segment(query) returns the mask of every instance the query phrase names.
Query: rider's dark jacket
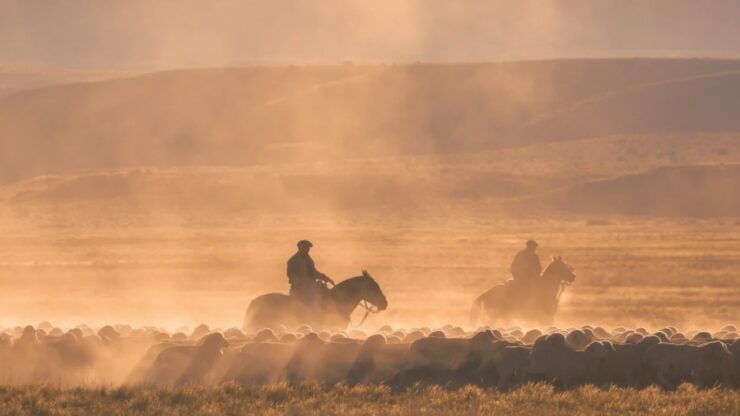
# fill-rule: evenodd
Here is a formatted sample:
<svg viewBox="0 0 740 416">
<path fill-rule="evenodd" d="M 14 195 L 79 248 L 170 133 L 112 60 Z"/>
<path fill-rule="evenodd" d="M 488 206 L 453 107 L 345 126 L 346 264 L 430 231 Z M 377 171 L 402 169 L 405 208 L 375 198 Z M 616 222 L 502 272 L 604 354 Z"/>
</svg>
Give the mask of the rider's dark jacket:
<svg viewBox="0 0 740 416">
<path fill-rule="evenodd" d="M 511 273 L 515 281 L 523 283 L 529 283 L 540 276 L 542 272 L 542 268 L 538 255 L 532 250 L 528 249 L 524 249 L 515 256 L 510 268 Z"/>
<path fill-rule="evenodd" d="M 298 251 L 287 261 L 287 274 L 289 282 L 291 286 L 307 284 L 315 282 L 319 274 L 316 268 L 313 260 L 308 253 L 303 253 Z"/>
</svg>

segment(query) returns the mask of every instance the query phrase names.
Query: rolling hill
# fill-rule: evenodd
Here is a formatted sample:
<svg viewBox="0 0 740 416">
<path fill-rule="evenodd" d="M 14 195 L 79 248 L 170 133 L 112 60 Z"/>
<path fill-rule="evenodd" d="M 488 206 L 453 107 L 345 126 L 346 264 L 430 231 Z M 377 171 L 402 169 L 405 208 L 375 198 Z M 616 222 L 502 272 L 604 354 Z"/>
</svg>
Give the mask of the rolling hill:
<svg viewBox="0 0 740 416">
<path fill-rule="evenodd" d="M 740 195 L 736 192 L 740 183 L 740 164 L 731 165 L 705 165 L 664 167 L 642 173 L 627 175 L 615 178 L 589 182 L 531 197 L 513 203 L 508 207 L 519 213 L 526 210 L 530 213 L 555 212 L 571 214 L 666 217 L 738 217 L 740 213 Z"/>
<path fill-rule="evenodd" d="M 248 165 L 402 155 L 450 155 L 611 134 L 715 131 L 740 132 L 740 120 L 737 116 L 740 60 L 605 59 L 545 61 L 490 64 L 425 64 L 411 65 L 262 67 L 172 71 L 106 81 L 48 87 L 18 92 L 0 98 L 0 182 L 81 169 L 101 169 L 144 166 Z"/>
<path fill-rule="evenodd" d="M 576 104 L 539 117 L 523 127 L 519 133 L 528 140 L 539 141 L 564 140 L 618 134 L 673 133 L 711 133 L 740 131 L 740 70 L 717 73 L 665 81 L 642 85 L 590 98 Z"/>
<path fill-rule="evenodd" d="M 740 178 L 740 139 L 739 135 L 615 136 L 452 155 L 445 157 L 429 156 L 358 159 L 329 163 L 298 163 L 233 167 L 192 167 L 93 169 L 62 175 L 43 175 L 0 187 L 0 204 L 15 211 L 53 212 L 94 217 L 102 212 L 114 212 L 124 216 L 174 212 L 179 216 L 198 215 L 215 216 L 267 214 L 298 215 L 307 212 L 321 212 L 345 215 L 365 214 L 419 216 L 470 213 L 529 215 L 619 216 L 698 217 L 738 217 L 740 198 L 735 194 Z"/>
</svg>

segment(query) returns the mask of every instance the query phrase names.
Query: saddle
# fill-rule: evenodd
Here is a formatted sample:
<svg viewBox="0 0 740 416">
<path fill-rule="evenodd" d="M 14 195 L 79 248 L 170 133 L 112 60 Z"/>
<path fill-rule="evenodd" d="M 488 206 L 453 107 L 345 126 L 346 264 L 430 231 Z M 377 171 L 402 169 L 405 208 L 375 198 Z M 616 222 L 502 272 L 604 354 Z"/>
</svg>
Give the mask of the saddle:
<svg viewBox="0 0 740 416">
<path fill-rule="evenodd" d="M 514 293 L 520 295 L 526 295 L 531 294 L 535 291 L 535 286 L 534 282 L 528 283 L 530 282 L 524 282 L 520 280 L 510 279 L 504 283 L 506 287 Z"/>
</svg>

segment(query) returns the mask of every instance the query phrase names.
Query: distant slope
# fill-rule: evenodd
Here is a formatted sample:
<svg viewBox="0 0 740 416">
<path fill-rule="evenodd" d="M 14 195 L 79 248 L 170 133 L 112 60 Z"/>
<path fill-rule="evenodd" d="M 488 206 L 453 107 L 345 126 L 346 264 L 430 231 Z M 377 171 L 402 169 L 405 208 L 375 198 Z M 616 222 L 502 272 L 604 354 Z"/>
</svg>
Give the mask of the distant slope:
<svg viewBox="0 0 740 416">
<path fill-rule="evenodd" d="M 447 155 L 452 152 L 473 152 L 608 133 L 665 131 L 740 130 L 740 118 L 730 110 L 739 106 L 738 77 L 711 75 L 740 71 L 740 61 L 619 59 L 615 60 L 572 60 L 485 64 L 361 66 L 326 66 L 195 70 L 167 72 L 110 81 L 43 88 L 11 94 L 0 99 L 0 182 L 84 168 L 112 168 L 136 166 L 246 165 L 264 163 L 343 159 L 357 156 L 421 155 Z"/>
<path fill-rule="evenodd" d="M 740 196 L 738 192 L 740 181 L 740 165 L 729 165 L 670 167 L 661 168 L 648 172 L 581 184 L 566 189 L 528 198 L 510 205 L 515 211 L 527 210 L 531 212 L 557 212 L 574 214 L 676 217 L 740 217 Z"/>
<path fill-rule="evenodd" d="M 527 125 L 520 131 L 521 135 L 534 142 L 555 140 L 584 138 L 615 134 L 734 132 L 740 131 L 740 71 L 732 71 L 664 81 L 635 87 L 589 99 L 570 107 L 542 116 Z"/>
<path fill-rule="evenodd" d="M 19 91 L 56 85 L 83 82 L 91 82 L 118 78 L 131 74 L 126 71 L 104 71 L 56 69 L 13 69 L 0 66 L 0 96 Z"/>
<path fill-rule="evenodd" d="M 429 168 L 406 175 L 396 175 L 376 170 L 364 171 L 305 172 L 286 170 L 238 168 L 178 168 L 174 169 L 131 169 L 90 171 L 71 175 L 41 176 L 0 187 L 0 208 L 32 210 L 49 213 L 67 212 L 73 215 L 97 215 L 110 209 L 123 215 L 139 212 L 167 212 L 225 214 L 234 212 L 294 214 L 299 215 L 308 211 L 315 212 L 399 214 L 414 215 L 442 211 L 452 207 L 482 208 L 491 200 L 500 200 L 542 192 L 553 186 L 563 186 L 557 179 L 537 177 L 484 173 L 473 175 L 444 175 L 436 169 Z"/>
</svg>

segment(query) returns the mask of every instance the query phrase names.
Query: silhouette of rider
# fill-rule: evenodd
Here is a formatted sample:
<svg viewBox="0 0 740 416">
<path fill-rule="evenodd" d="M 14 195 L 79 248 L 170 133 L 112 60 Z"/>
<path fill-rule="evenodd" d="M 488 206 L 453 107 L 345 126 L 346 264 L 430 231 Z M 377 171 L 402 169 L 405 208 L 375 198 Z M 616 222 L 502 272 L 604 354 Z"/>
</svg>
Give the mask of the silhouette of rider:
<svg viewBox="0 0 740 416">
<path fill-rule="evenodd" d="M 517 253 L 511 265 L 510 270 L 514 281 L 514 285 L 524 291 L 529 291 L 540 276 L 542 272 L 542 267 L 538 256 L 536 252 L 538 245 L 536 241 L 532 240 L 528 240 L 525 249 Z"/>
<path fill-rule="evenodd" d="M 307 304 L 312 305 L 316 304 L 325 289 L 326 282 L 334 284 L 333 280 L 316 269 L 315 264 L 309 253 L 312 246 L 311 242 L 307 240 L 302 240 L 297 243 L 298 251 L 287 261 L 287 274 L 290 285 L 290 295 L 295 297 Z"/>
</svg>

